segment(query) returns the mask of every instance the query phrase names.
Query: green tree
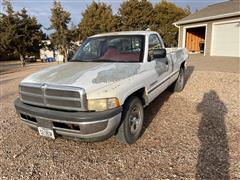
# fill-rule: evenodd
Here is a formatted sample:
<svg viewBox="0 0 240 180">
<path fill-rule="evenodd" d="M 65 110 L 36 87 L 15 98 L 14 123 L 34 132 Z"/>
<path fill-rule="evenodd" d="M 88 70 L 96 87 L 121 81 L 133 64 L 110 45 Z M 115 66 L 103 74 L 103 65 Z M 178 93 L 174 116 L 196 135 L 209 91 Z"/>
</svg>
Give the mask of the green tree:
<svg viewBox="0 0 240 180">
<path fill-rule="evenodd" d="M 112 11 L 111 6 L 104 3 L 97 3 L 94 1 L 93 1 L 82 14 L 82 19 L 79 25 L 79 32 L 80 36 L 79 39 L 84 39 L 87 37 L 95 34 L 113 31 L 117 30 L 116 29 L 116 20 L 112 13 Z"/>
<path fill-rule="evenodd" d="M 68 27 L 69 22 L 70 24 L 71 18 L 71 14 L 63 9 L 63 8 L 60 3 L 60 1 L 55 1 L 52 9 L 51 10 L 52 15 L 50 21 L 51 21 L 51 25 L 50 29 L 54 29 L 54 31 L 51 35 L 51 41 L 58 50 L 59 48 L 60 53 L 62 54 L 64 58 L 63 61 L 66 62 L 67 60 L 67 54 L 70 43 L 72 38 L 71 33 L 71 32 Z"/>
<path fill-rule="evenodd" d="M 16 21 L 17 23 L 17 17 L 13 10 L 12 6 L 9 1 L 5 1 L 4 0 L 3 5 L 5 8 L 6 13 L 0 13 L 0 51 L 3 52 L 5 51 L 6 55 L 7 54 L 11 52 L 14 51 L 13 47 L 15 40 L 17 32 L 17 26 Z"/>
<path fill-rule="evenodd" d="M 41 30 L 41 26 L 37 21 L 36 17 L 31 17 L 27 14 L 27 10 L 23 8 L 20 12 L 17 13 L 18 17 L 18 21 L 17 25 L 18 31 L 18 36 L 17 36 L 19 44 L 15 46 L 20 56 L 21 61 L 25 63 L 25 59 L 26 55 L 28 55 L 34 52 L 35 52 L 39 51 L 42 42 L 41 41 L 43 36 L 43 32 Z"/>
<path fill-rule="evenodd" d="M 154 16 L 153 11 L 153 7 L 151 3 L 149 1 L 145 0 L 130 0 L 123 2 L 120 6 L 119 11 L 118 9 L 118 14 L 121 20 L 121 30 L 144 30 L 150 27 L 152 23 L 152 20 Z"/>
<path fill-rule="evenodd" d="M 69 28 L 70 34 L 70 39 L 75 42 L 79 40 L 79 29 L 77 25 L 74 25 L 73 22 Z"/>
<path fill-rule="evenodd" d="M 186 16 L 190 13 L 188 7 L 187 9 L 183 9 L 178 7 L 174 4 L 170 2 L 163 0 L 154 7 L 154 12 L 152 29 L 159 32 L 162 37 L 164 40 L 166 46 L 176 46 L 177 44 L 177 40 L 178 28 L 173 25 L 173 23 Z"/>
<path fill-rule="evenodd" d="M 9 1 L 5 1 L 4 3 L 6 11 L 6 14 L 2 14 L 1 17 L 0 40 L 0 46 L 1 50 L 11 54 L 16 53 L 19 55 L 23 66 L 25 65 L 26 61 L 26 56 L 31 54 L 39 50 L 41 46 L 41 39 L 43 34 L 41 30 L 41 26 L 37 21 L 36 17 L 31 17 L 27 14 L 27 10 L 23 8 L 22 10 L 18 12 L 14 12 L 10 2 Z"/>
</svg>

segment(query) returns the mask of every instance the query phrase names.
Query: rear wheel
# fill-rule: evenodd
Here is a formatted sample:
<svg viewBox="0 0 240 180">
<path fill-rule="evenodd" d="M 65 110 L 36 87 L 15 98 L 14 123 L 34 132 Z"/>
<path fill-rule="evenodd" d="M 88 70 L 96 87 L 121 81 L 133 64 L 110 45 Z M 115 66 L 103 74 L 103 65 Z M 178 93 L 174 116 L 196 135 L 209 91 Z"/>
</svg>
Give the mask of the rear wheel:
<svg viewBox="0 0 240 180">
<path fill-rule="evenodd" d="M 136 142 L 140 135 L 142 130 L 143 124 L 144 115 L 143 111 L 143 107 L 142 103 L 140 99 L 136 97 L 130 97 L 126 102 L 124 105 L 124 107 L 122 117 L 122 122 L 118 130 L 117 135 L 117 139 L 121 142 L 125 144 L 132 144 Z"/>
<path fill-rule="evenodd" d="M 180 68 L 179 76 L 178 77 L 176 81 L 171 85 L 170 89 L 175 92 L 179 92 L 182 91 L 185 85 L 185 72 L 184 68 Z"/>
</svg>

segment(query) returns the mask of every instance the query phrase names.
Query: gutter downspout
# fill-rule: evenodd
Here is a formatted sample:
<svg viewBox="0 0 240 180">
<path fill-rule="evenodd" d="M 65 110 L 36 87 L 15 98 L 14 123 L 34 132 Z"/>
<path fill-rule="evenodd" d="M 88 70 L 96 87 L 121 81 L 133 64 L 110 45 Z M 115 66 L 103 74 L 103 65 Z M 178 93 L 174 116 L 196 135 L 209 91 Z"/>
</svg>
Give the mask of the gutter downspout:
<svg viewBox="0 0 240 180">
<path fill-rule="evenodd" d="M 179 39 L 180 41 L 180 26 L 175 23 L 173 23 L 174 26 L 178 28 L 178 47 L 182 47 L 180 45 Z"/>
</svg>

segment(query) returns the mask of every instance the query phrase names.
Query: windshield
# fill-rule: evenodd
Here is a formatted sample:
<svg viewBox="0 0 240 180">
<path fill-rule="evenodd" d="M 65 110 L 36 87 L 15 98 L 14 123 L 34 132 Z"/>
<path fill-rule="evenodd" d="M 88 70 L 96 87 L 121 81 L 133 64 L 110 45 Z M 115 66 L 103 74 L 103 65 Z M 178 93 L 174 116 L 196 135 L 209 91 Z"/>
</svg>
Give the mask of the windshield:
<svg viewBox="0 0 240 180">
<path fill-rule="evenodd" d="M 109 36 L 97 37 L 89 38 L 85 41 L 83 43 L 80 47 L 76 54 L 74 56 L 71 61 L 82 62 L 137 62 L 142 62 L 143 60 L 144 44 L 144 35 L 128 35 L 120 36 L 122 35 L 118 35 L 116 36 Z"/>
</svg>

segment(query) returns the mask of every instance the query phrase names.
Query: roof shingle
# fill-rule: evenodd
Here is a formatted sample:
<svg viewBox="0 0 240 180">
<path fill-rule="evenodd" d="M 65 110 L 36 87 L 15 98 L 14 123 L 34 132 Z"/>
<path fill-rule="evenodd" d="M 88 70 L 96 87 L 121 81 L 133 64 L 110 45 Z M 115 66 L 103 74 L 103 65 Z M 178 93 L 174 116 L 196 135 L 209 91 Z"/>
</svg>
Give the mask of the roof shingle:
<svg viewBox="0 0 240 180">
<path fill-rule="evenodd" d="M 240 0 L 232 0 L 228 1 L 216 4 L 210 5 L 207 7 L 195 13 L 191 14 L 188 16 L 174 23 L 174 24 L 178 25 L 190 23 L 203 21 L 207 20 L 211 20 L 225 17 L 229 17 L 233 16 L 240 15 Z"/>
</svg>

